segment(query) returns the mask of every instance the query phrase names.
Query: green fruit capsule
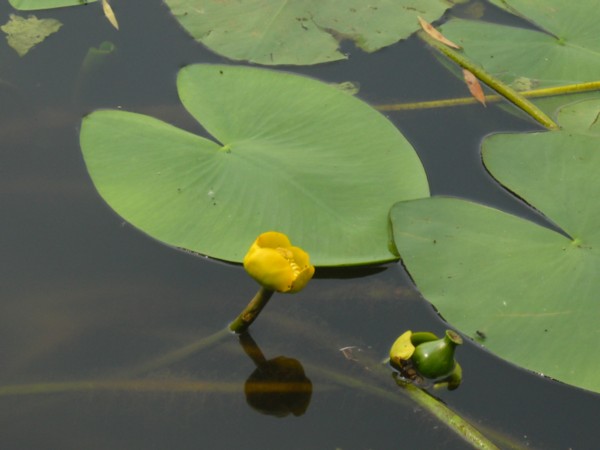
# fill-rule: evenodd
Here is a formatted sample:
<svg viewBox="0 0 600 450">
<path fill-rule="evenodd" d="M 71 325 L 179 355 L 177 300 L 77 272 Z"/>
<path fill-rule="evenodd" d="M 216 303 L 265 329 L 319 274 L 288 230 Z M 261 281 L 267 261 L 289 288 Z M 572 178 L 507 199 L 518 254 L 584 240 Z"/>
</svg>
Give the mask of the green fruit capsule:
<svg viewBox="0 0 600 450">
<path fill-rule="evenodd" d="M 418 372 L 423 376 L 430 379 L 437 379 L 446 377 L 452 374 L 456 366 L 456 362 L 454 358 L 455 347 L 463 343 L 462 338 L 455 332 L 451 330 L 447 330 L 443 338 L 422 343 L 417 345 L 411 359 Z"/>
</svg>

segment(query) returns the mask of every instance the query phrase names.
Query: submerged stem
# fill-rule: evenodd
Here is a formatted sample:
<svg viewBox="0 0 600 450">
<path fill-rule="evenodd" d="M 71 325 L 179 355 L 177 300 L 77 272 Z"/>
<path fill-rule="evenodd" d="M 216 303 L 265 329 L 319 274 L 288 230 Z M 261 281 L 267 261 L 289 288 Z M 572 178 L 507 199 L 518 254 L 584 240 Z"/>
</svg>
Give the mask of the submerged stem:
<svg viewBox="0 0 600 450">
<path fill-rule="evenodd" d="M 184 346 L 168 352 L 125 371 L 120 375 L 129 377 L 138 375 L 162 368 L 188 357 L 197 352 L 215 345 L 231 334 L 229 328 L 224 328 L 216 332 Z"/>
<path fill-rule="evenodd" d="M 152 371 L 172 364 L 192 355 L 197 352 L 215 345 L 234 332 L 239 334 L 245 332 L 261 311 L 275 292 L 261 287 L 257 293 L 252 299 L 242 312 L 229 326 L 214 333 L 184 346 L 166 353 L 119 374 L 122 376 L 133 376 Z"/>
<path fill-rule="evenodd" d="M 474 448 L 485 450 L 499 450 L 497 446 L 494 444 L 476 428 L 443 403 L 426 392 L 412 384 L 404 382 L 397 378 L 396 382 L 413 401 L 424 408 L 462 438 Z"/>
<path fill-rule="evenodd" d="M 435 398 L 422 389 L 412 384 L 403 382 L 396 377 L 397 383 L 412 401 L 419 405 L 474 448 L 482 450 L 499 450 L 499 448 L 470 423 L 439 400 Z M 368 383 L 358 378 L 343 373 L 305 364 L 312 372 L 317 372 L 335 382 L 388 400 L 401 399 L 388 390 L 374 384 Z M 382 366 L 369 364 L 370 373 L 381 378 L 389 379 L 389 371 L 385 370 Z"/>
<path fill-rule="evenodd" d="M 243 391 L 238 382 L 205 381 L 186 379 L 116 379 L 114 380 L 83 380 L 60 382 L 45 382 L 26 384 L 0 386 L 0 396 L 47 394 L 89 391 L 116 391 L 139 392 L 152 392 L 156 393 L 163 392 L 200 392 L 239 393 Z"/>
</svg>

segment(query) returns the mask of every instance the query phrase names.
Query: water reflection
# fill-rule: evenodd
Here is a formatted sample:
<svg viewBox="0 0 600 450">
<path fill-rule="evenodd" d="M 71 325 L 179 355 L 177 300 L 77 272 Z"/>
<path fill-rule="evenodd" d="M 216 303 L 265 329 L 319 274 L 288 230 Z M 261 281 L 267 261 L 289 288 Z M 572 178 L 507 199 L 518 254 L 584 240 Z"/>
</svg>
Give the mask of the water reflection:
<svg viewBox="0 0 600 450">
<path fill-rule="evenodd" d="M 280 356 L 267 360 L 259 347 L 247 332 L 239 336 L 239 341 L 245 353 L 250 357 L 257 367 L 247 379 L 244 388 L 247 402 L 252 408 L 261 413 L 278 417 L 287 417 L 290 413 L 296 416 L 302 416 L 307 410 L 312 396 L 312 382 L 306 377 L 303 366 L 298 360 L 284 356 Z"/>
</svg>

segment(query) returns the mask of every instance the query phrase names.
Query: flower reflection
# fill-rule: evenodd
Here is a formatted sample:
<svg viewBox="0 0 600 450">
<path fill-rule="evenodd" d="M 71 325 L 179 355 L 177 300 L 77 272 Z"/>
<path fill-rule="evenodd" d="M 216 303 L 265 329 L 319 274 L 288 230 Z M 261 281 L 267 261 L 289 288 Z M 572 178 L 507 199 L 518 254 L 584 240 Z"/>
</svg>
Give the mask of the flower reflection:
<svg viewBox="0 0 600 450">
<path fill-rule="evenodd" d="M 303 415 L 308 408 L 312 393 L 312 383 L 306 376 L 301 363 L 296 359 L 280 356 L 267 360 L 260 349 L 248 333 L 239 336 L 240 343 L 245 352 L 253 361 L 257 367 L 248 378 L 245 384 L 245 392 L 247 403 L 254 409 L 261 413 L 278 417 L 285 417 L 291 414 L 295 416 Z"/>
</svg>

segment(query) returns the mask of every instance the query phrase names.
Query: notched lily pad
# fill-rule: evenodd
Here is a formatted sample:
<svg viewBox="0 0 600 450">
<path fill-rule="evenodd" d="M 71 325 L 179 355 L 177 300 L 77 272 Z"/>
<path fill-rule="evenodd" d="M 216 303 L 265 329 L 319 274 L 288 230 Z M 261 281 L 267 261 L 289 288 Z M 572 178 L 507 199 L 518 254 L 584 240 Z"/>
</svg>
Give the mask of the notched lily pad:
<svg viewBox="0 0 600 450">
<path fill-rule="evenodd" d="M 562 381 L 600 393 L 600 357 L 586 345 L 599 331 L 600 253 L 600 142 L 597 135 L 566 129 L 558 132 L 492 136 L 483 142 L 483 159 L 488 169 L 502 184 L 537 208 L 563 230 L 563 234 L 492 208 L 459 199 L 439 197 L 398 203 L 391 210 L 395 241 L 405 265 L 425 297 L 434 304 L 448 321 L 468 335 L 475 336 L 476 331 L 486 334 L 484 345 L 500 356 L 516 364 Z M 559 120 L 572 113 L 566 110 L 559 115 Z"/>
<path fill-rule="evenodd" d="M 26 18 L 12 14 L 9 21 L 0 28 L 7 36 L 8 45 L 12 47 L 21 57 L 28 53 L 34 46 L 44 41 L 47 37 L 61 29 L 62 23 L 55 19 L 38 19 L 33 15 Z"/>
<path fill-rule="evenodd" d="M 185 107 L 203 126 L 213 138 L 207 139 L 147 116 L 121 111 L 96 111 L 83 120 L 80 140 L 87 167 L 98 191 L 115 211 L 146 233 L 169 244 L 228 261 L 240 262 L 250 245 L 259 234 L 271 230 L 283 232 L 309 253 L 313 264 L 324 266 L 360 264 L 397 259 L 389 249 L 388 210 L 396 200 L 423 197 L 429 194 L 423 167 L 412 147 L 391 122 L 367 104 L 331 85 L 306 77 L 257 68 L 216 65 L 193 65 L 180 70 L 177 82 L 180 97 Z"/>
</svg>

